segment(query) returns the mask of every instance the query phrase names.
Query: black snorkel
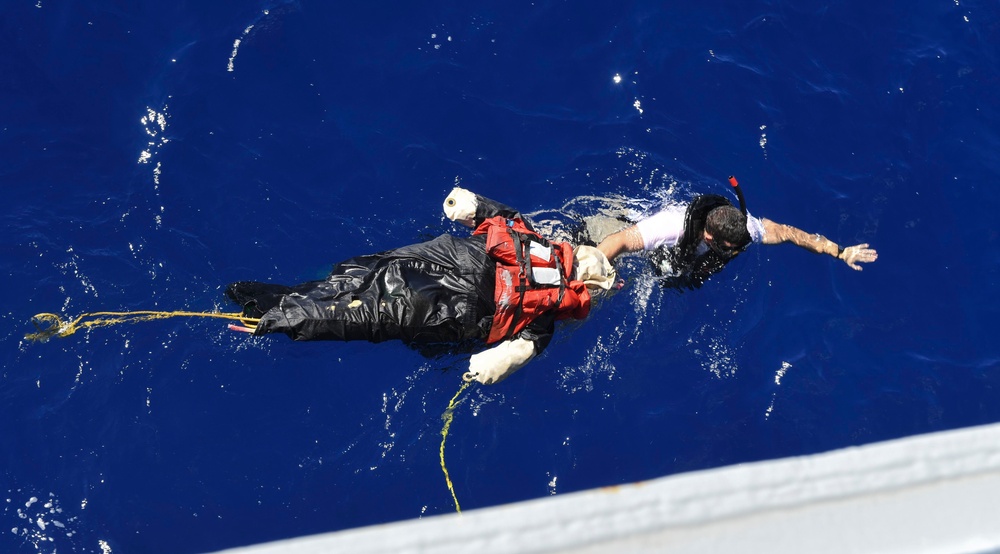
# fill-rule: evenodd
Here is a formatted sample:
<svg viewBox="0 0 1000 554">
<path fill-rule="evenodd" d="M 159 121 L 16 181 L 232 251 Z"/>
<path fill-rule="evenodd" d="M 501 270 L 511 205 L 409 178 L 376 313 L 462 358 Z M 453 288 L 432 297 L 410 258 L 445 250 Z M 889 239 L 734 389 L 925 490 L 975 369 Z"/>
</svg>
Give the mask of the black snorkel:
<svg viewBox="0 0 1000 554">
<path fill-rule="evenodd" d="M 747 216 L 747 210 L 744 196 L 737 180 L 732 174 L 729 178 L 729 182 L 734 189 L 738 198 L 741 210 L 744 216 Z"/>
<path fill-rule="evenodd" d="M 748 216 L 745 199 L 743 193 L 735 176 L 730 175 L 729 178 L 729 183 L 734 189 L 738 198 L 741 212 L 746 219 Z M 737 248 L 734 255 L 746 250 L 752 241 L 752 240 L 748 232 L 745 236 L 745 242 Z"/>
</svg>

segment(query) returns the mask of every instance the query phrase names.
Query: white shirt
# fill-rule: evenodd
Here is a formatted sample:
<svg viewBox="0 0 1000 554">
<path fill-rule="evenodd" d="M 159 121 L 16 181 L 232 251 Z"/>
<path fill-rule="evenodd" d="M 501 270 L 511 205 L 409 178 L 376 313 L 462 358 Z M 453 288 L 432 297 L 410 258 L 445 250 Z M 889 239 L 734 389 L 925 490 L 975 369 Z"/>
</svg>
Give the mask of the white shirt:
<svg viewBox="0 0 1000 554">
<path fill-rule="evenodd" d="M 667 207 L 653 215 L 638 222 L 636 226 L 642 238 L 645 250 L 653 250 L 661 246 L 671 247 L 677 244 L 683 235 L 685 214 L 688 205 L 678 205 Z M 762 221 L 748 214 L 747 219 L 747 228 L 753 242 L 761 242 L 765 233 Z M 708 246 L 701 240 L 697 249 L 696 253 L 701 254 Z"/>
</svg>

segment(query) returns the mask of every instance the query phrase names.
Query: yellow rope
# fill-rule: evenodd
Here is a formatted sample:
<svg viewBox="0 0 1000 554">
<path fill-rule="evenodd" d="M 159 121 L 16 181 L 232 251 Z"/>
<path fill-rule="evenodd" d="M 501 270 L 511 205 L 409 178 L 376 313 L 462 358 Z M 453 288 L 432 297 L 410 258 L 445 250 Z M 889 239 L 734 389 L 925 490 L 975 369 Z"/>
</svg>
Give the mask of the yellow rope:
<svg viewBox="0 0 1000 554">
<path fill-rule="evenodd" d="M 70 321 L 65 321 L 56 314 L 48 313 L 39 313 L 31 319 L 39 332 L 25 335 L 26 340 L 43 341 L 55 336 L 65 337 L 73 334 L 82 328 L 108 326 L 125 323 L 132 323 L 177 317 L 196 317 L 217 318 L 237 321 L 247 327 L 254 327 L 261 321 L 256 318 L 248 318 L 239 313 L 198 312 L 176 311 L 134 311 L 130 312 L 96 312 L 83 314 Z M 457 512 L 462 513 L 445 461 L 445 447 L 447 438 L 454 416 L 454 411 L 459 404 L 458 398 L 471 383 L 465 380 L 450 401 L 442 417 L 444 424 L 441 432 L 440 459 L 447 486 L 452 496 Z"/>
<path fill-rule="evenodd" d="M 447 486 L 452 496 L 457 512 L 461 514 L 461 509 L 454 490 L 453 484 L 445 464 L 445 444 L 457 405 L 456 401 L 461 394 L 470 384 L 469 382 L 463 382 L 457 393 L 452 398 L 442 416 L 444 423 L 441 433 L 442 437 L 440 448 L 440 456 L 441 466 L 446 480 Z"/>
<path fill-rule="evenodd" d="M 169 311 L 133 311 L 131 312 L 96 312 L 83 314 L 70 321 L 65 321 L 55 314 L 49 313 L 40 313 L 33 317 L 32 321 L 38 332 L 25 335 L 25 339 L 35 341 L 43 341 L 55 336 L 64 337 L 71 335 L 82 328 L 87 329 L 94 327 L 108 326 L 124 323 L 134 323 L 176 317 L 196 317 L 219 318 L 237 321 L 247 327 L 253 328 L 259 323 L 259 319 L 246 317 L 239 313 Z"/>
</svg>

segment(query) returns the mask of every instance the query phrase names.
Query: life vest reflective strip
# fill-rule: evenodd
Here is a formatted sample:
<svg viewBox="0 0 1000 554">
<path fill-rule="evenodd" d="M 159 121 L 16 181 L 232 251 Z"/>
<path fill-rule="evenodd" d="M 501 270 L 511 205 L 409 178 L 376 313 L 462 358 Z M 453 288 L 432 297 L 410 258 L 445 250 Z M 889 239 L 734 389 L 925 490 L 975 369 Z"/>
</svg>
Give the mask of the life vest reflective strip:
<svg viewBox="0 0 1000 554">
<path fill-rule="evenodd" d="M 505 340 L 516 335 L 532 321 L 543 314 L 555 312 L 556 319 L 574 318 L 583 319 L 589 314 L 590 296 L 583 282 L 572 280 L 573 264 L 573 248 L 567 243 L 549 242 L 527 227 L 520 218 L 511 220 L 498 216 L 486 220 L 476 228 L 473 234 L 486 234 L 486 253 L 496 261 L 495 311 L 487 344 Z"/>
</svg>

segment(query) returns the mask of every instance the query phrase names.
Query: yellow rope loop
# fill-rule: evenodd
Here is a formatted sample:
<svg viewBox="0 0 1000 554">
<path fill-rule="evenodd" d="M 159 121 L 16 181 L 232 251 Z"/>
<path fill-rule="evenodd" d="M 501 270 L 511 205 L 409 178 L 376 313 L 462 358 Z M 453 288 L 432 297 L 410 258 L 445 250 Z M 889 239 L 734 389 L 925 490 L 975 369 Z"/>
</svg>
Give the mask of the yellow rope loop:
<svg viewBox="0 0 1000 554">
<path fill-rule="evenodd" d="M 26 334 L 24 338 L 34 341 L 44 341 L 56 335 L 63 336 L 67 336 L 59 334 L 69 326 L 57 315 L 50 313 L 41 313 L 32 317 L 31 321 L 37 330 L 37 333 Z M 72 334 L 71 330 L 66 334 Z"/>
<path fill-rule="evenodd" d="M 446 481 L 447 486 L 453 499 L 457 513 L 461 513 L 461 509 L 448 471 L 445 464 L 445 444 L 454 416 L 454 411 L 458 405 L 457 399 L 471 383 L 467 381 L 465 381 L 450 401 L 445 411 L 441 416 L 444 423 L 441 433 L 442 439 L 440 447 L 440 459 L 441 465 Z"/>
<path fill-rule="evenodd" d="M 48 313 L 41 313 L 34 316 L 31 320 L 38 332 L 25 335 L 25 339 L 35 341 L 45 341 L 53 337 L 66 337 L 73 334 L 79 330 L 125 323 L 134 323 L 176 317 L 193 317 L 220 318 L 239 322 L 243 325 L 251 328 L 256 327 L 260 320 L 255 318 L 249 318 L 240 313 L 200 312 L 176 311 L 134 311 L 130 312 L 96 312 L 83 314 L 70 321 L 65 321 L 56 314 Z"/>
</svg>

